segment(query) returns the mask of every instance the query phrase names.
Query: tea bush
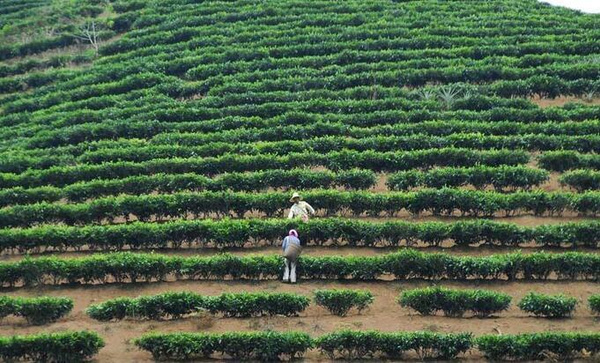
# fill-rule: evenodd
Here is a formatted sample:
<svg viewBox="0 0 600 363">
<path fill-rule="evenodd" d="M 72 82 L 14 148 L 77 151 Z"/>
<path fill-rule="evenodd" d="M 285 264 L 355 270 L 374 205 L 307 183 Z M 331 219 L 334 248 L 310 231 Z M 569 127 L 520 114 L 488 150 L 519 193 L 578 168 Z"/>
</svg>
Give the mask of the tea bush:
<svg viewBox="0 0 600 363">
<path fill-rule="evenodd" d="M 421 279 L 438 280 L 443 278 L 453 280 L 487 279 L 500 280 L 545 280 L 552 278 L 567 280 L 597 280 L 600 276 L 600 256 L 594 253 L 567 252 L 563 253 L 548 253 L 540 252 L 527 254 L 513 253 L 480 257 L 451 255 L 443 253 L 425 253 L 414 250 L 403 250 L 396 253 L 374 256 L 323 256 L 319 257 L 303 256 L 298 261 L 298 276 L 304 279 L 337 279 L 372 280 L 388 275 L 396 279 Z M 199 256 L 187 257 L 137 253 L 111 253 L 72 258 L 40 257 L 0 263 L 0 286 L 33 286 L 41 284 L 84 283 L 107 283 L 111 280 L 117 283 L 148 281 L 163 281 L 171 275 L 179 280 L 224 279 L 277 279 L 283 274 L 283 264 L 279 255 L 237 256 L 226 254 L 211 256 Z"/>
<path fill-rule="evenodd" d="M 308 298 L 301 295 L 288 293 L 225 293 L 218 296 L 205 296 L 190 292 L 169 292 L 152 296 L 143 296 L 135 298 L 120 298 L 109 300 L 99 304 L 89 306 L 86 312 L 91 318 L 102 321 L 123 319 L 127 317 L 137 319 L 151 319 L 155 320 L 168 318 L 177 319 L 184 315 L 205 310 L 213 314 L 222 314 L 227 317 L 246 317 L 270 315 L 277 315 L 294 316 L 306 309 L 310 303 Z"/>
<path fill-rule="evenodd" d="M 20 297 L 0 296 L 0 318 L 10 315 L 24 317 L 30 324 L 37 325 L 41 325 L 53 322 L 68 314 L 73 309 L 73 300 L 69 298 L 59 297 L 44 297 L 30 298 Z"/>
<path fill-rule="evenodd" d="M 471 348 L 472 340 L 472 335 L 468 333 L 445 334 L 430 332 L 409 332 L 387 333 L 375 331 L 352 331 L 344 330 L 323 335 L 315 339 L 315 346 L 322 352 L 332 359 L 338 358 L 349 359 L 363 359 L 382 356 L 395 359 L 402 358 L 403 354 L 411 352 L 416 353 L 420 359 L 435 359 L 446 360 L 455 359 L 458 355 L 467 351 Z"/>
<path fill-rule="evenodd" d="M 567 296 L 562 294 L 554 295 L 547 295 L 531 292 L 518 303 L 518 307 L 522 310 L 533 314 L 537 316 L 541 316 L 551 318 L 559 318 L 570 317 L 574 311 L 578 302 L 576 298 Z"/>
<path fill-rule="evenodd" d="M 600 314 L 600 294 L 594 294 L 596 295 L 591 295 L 588 300 L 588 301 L 590 308 L 594 314 Z"/>
<path fill-rule="evenodd" d="M 43 333 L 33 335 L 27 335 L 5 336 L 0 337 L 0 357 L 4 361 L 8 362 L 22 360 L 27 360 L 39 362 L 79 362 L 93 357 L 104 345 L 104 341 L 97 333 L 88 331 L 81 331 L 77 332 Z"/>
<path fill-rule="evenodd" d="M 271 361 L 301 357 L 305 352 L 313 346 L 313 342 L 307 334 L 298 332 L 288 332 L 282 333 L 270 331 L 266 332 L 232 332 L 219 334 L 215 333 L 170 333 L 166 334 L 156 333 L 147 334 L 133 341 L 136 346 L 151 353 L 155 359 L 187 360 L 192 359 L 207 358 L 216 353 L 225 354 L 237 360 L 248 360 Z"/>
<path fill-rule="evenodd" d="M 334 315 L 345 316 L 352 307 L 357 309 L 359 313 L 370 305 L 374 300 L 374 296 L 369 291 L 344 289 L 339 290 L 335 289 L 330 290 L 314 290 L 314 300 L 317 305 L 324 307 Z"/>
<path fill-rule="evenodd" d="M 401 306 L 411 308 L 424 315 L 430 315 L 434 314 L 438 311 L 442 311 L 446 316 L 459 317 L 463 316 L 465 312 L 469 311 L 479 317 L 485 317 L 508 309 L 512 298 L 507 294 L 486 290 L 458 290 L 439 287 L 428 287 L 430 288 L 416 289 L 403 291 L 400 296 L 398 301 Z"/>
<path fill-rule="evenodd" d="M 174 220 L 163 223 L 137 222 L 126 224 L 76 227 L 57 225 L 48 225 L 24 229 L 0 229 L 0 252 L 23 253 L 27 252 L 77 250 L 87 247 L 95 251 L 102 250 L 142 249 L 191 247 L 208 248 L 253 247 L 265 244 L 273 246 L 281 243 L 282 234 L 293 228 L 297 229 L 306 245 L 360 246 L 373 247 L 411 246 L 419 242 L 428 246 L 439 246 L 444 242 L 450 242 L 458 246 L 477 246 L 481 244 L 500 246 L 552 246 L 597 247 L 600 240 L 600 223 L 595 221 L 583 221 L 527 227 L 484 219 L 460 221 L 451 223 L 433 222 L 409 222 L 398 220 L 381 222 L 347 219 L 328 218 L 324 219 L 312 219 L 306 223 L 279 219 Z"/>
<path fill-rule="evenodd" d="M 475 339 L 475 344 L 480 351 L 482 351 L 486 358 L 493 360 L 548 360 L 549 354 L 559 360 L 570 360 L 579 356 L 593 356 L 600 351 L 600 334 L 596 333 L 562 332 L 544 332 L 540 333 L 529 333 L 514 335 L 507 334 L 499 335 L 485 335 Z"/>
</svg>

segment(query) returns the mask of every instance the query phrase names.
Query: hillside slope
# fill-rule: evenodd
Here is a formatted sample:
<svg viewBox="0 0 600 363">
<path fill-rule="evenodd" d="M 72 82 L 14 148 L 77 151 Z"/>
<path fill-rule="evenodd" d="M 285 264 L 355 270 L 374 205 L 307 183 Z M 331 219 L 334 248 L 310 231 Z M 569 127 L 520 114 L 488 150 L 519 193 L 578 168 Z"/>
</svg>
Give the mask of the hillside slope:
<svg viewBox="0 0 600 363">
<path fill-rule="evenodd" d="M 173 332 L 302 331 L 315 337 L 343 329 L 454 332 L 500 335 L 540 332 L 590 331 L 600 342 L 600 328 L 593 316 L 600 308 L 597 283 L 600 278 L 600 17 L 545 5 L 535 0 L 452 1 L 432 0 L 272 0 L 268 1 L 134 0 L 0 0 L 0 288 L 5 306 L 11 305 L 9 297 L 63 297 L 67 300 L 17 299 L 0 326 L 0 336 L 87 329 L 98 333 L 107 345 L 98 353 L 98 362 L 152 362 L 152 355 L 135 347 L 132 341 L 148 331 Z M 398 302 L 399 292 L 433 284 L 459 290 L 476 286 L 502 293 L 503 304 L 490 319 L 464 319 L 455 311 L 443 316 L 421 316 Z M 262 312 L 253 295 L 223 296 L 232 306 L 214 310 L 165 292 L 194 291 L 197 301 L 226 292 L 283 292 L 303 295 L 284 298 L 311 304 L 286 315 Z M 339 318 L 311 300 L 315 291 L 350 287 L 372 292 L 375 300 L 369 308 Z M 563 319 L 533 318 L 516 303 L 531 292 L 570 295 L 581 303 Z M 539 352 L 524 347 L 516 358 L 570 358 L 598 351 L 573 345 L 553 336 L 540 336 Z M 281 240 L 293 227 L 305 244 L 298 266 L 299 284 L 282 284 Z M 299 192 L 317 211 L 309 221 L 287 219 L 292 192 Z M 203 358 L 207 351 L 190 352 L 191 341 L 180 335 L 161 353 L 164 358 Z M 42 305 L 39 314 L 60 302 L 60 313 L 35 325 L 19 311 L 28 302 Z M 468 346 L 455 351 L 462 357 L 483 358 L 483 352 Z M 250 357 L 235 338 L 229 356 Z M 416 346 L 409 359 L 436 352 L 430 347 Z M 117 297 L 140 297 L 129 311 Z M 306 353 L 308 361 L 324 359 L 314 348 Z M 384 353 L 395 358 L 403 354 L 393 347 Z M 103 302 L 110 308 L 95 307 L 96 317 L 86 309 Z M 462 295 L 449 291 L 463 310 Z M 369 355 L 364 346 L 346 350 Z M 595 310 L 584 301 L 588 299 L 598 302 Z"/>
</svg>

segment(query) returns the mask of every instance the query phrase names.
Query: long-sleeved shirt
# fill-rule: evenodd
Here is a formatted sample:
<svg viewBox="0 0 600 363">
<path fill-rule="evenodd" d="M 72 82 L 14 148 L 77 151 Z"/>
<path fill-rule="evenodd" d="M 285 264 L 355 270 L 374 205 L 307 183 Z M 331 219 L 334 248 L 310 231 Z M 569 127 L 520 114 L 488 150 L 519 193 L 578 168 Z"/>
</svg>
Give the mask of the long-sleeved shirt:
<svg viewBox="0 0 600 363">
<path fill-rule="evenodd" d="M 315 213 L 315 211 L 311 205 L 304 201 L 300 201 L 298 202 L 293 204 L 288 215 L 288 219 L 292 219 L 296 217 L 309 216 L 309 214 L 311 215 Z"/>
<path fill-rule="evenodd" d="M 283 251 L 285 251 L 288 245 L 291 244 L 296 244 L 299 246 L 301 245 L 300 241 L 297 237 L 293 236 L 289 235 L 291 236 L 286 236 L 283 240 L 282 247 Z"/>
</svg>

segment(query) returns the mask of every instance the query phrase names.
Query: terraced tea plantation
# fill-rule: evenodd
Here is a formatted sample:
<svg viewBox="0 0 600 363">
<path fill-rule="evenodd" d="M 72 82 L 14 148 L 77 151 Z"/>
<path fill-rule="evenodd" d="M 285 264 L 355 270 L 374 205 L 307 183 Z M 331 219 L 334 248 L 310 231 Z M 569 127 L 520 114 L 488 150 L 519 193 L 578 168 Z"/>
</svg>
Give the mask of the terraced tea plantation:
<svg viewBox="0 0 600 363">
<path fill-rule="evenodd" d="M 267 361 L 302 357 L 310 362 L 335 358 L 523 360 L 580 358 L 593 360 L 600 351 L 600 253 L 600 16 L 554 7 L 531 0 L 457 1 L 425 0 L 273 0 L 265 1 L 117 0 L 0 0 L 0 359 L 69 362 L 88 358 L 100 362 L 149 362 L 154 360 L 253 359 Z M 298 262 L 297 284 L 281 283 L 284 267 L 280 243 L 292 228 L 305 246 Z M 288 219 L 291 193 L 298 192 L 317 212 L 310 220 Z"/>
</svg>

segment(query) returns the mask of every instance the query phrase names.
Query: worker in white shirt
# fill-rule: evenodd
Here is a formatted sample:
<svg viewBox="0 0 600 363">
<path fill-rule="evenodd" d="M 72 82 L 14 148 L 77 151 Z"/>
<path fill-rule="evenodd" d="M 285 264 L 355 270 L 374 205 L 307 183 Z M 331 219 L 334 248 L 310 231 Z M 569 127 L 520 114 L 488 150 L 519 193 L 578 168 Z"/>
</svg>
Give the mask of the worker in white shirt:
<svg viewBox="0 0 600 363">
<path fill-rule="evenodd" d="M 296 283 L 296 269 L 298 258 L 302 251 L 302 247 L 296 230 L 292 229 L 284 239 L 282 244 L 282 248 L 285 266 L 283 281 L 286 282 Z"/>
<path fill-rule="evenodd" d="M 299 218 L 306 222 L 309 218 L 309 216 L 315 215 L 315 211 L 311 205 L 306 202 L 301 200 L 302 199 L 298 192 L 294 192 L 290 200 L 293 204 L 288 215 L 288 219 Z"/>
</svg>

